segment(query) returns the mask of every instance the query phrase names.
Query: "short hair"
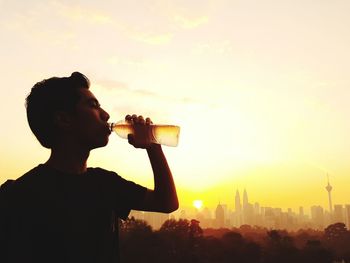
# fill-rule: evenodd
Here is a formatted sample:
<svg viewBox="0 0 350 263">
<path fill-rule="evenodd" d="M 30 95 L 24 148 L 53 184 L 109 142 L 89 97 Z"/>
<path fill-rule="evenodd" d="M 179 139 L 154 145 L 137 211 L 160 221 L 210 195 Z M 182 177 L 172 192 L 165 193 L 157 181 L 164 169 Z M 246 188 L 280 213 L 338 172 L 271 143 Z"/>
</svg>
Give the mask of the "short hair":
<svg viewBox="0 0 350 263">
<path fill-rule="evenodd" d="M 55 144 L 57 136 L 57 128 L 55 125 L 55 114 L 59 111 L 72 112 L 80 99 L 80 94 L 78 90 L 81 88 L 89 89 L 90 85 L 90 81 L 86 76 L 79 72 L 73 72 L 70 77 L 54 77 L 40 81 L 33 86 L 30 93 L 26 99 L 26 104 L 27 120 L 32 131 L 42 146 L 46 148 L 52 148 Z"/>
</svg>

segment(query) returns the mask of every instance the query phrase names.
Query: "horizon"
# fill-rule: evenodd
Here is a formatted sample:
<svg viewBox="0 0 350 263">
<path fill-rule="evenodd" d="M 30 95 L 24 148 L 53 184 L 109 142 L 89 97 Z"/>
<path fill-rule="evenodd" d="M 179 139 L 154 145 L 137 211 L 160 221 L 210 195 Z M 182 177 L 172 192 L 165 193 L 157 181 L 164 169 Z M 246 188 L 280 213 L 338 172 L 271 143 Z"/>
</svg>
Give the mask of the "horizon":
<svg viewBox="0 0 350 263">
<path fill-rule="evenodd" d="M 0 156 L 0 185 L 8 179 L 15 179 L 49 158 L 49 151 L 40 146 L 27 124 L 24 101 L 32 86 L 37 82 L 53 76 L 68 76 L 75 71 L 80 71 L 90 79 L 92 91 L 104 108 L 111 116 L 110 121 L 117 121 L 132 113 L 151 117 L 154 123 L 179 125 L 181 129 L 178 147 L 163 147 L 175 180 L 181 205 L 191 207 L 194 200 L 201 200 L 204 206 L 214 207 L 219 202 L 233 205 L 236 190 L 247 189 L 250 200 L 255 200 L 264 206 L 296 209 L 300 206 L 309 207 L 313 204 L 328 208 L 327 175 L 333 188 L 332 192 L 333 204 L 349 204 L 350 166 L 350 103 L 350 64 L 349 1 L 343 0 L 335 2 L 293 1 L 210 1 L 114 1 L 100 2 L 92 0 L 83 4 L 66 1 L 1 1 L 0 33 L 2 37 L 1 59 L 2 87 L 5 98 L 1 106 Z M 133 149 L 126 141 L 112 134 L 108 146 L 91 151 L 88 165 L 114 171 L 127 179 L 153 189 L 153 175 L 145 152 Z"/>
<path fill-rule="evenodd" d="M 233 212 L 236 210 L 235 203 L 235 199 L 233 194 L 232 196 L 232 200 L 227 203 L 225 202 L 220 202 L 220 200 L 217 204 L 211 205 L 206 205 L 204 200 L 194 200 L 192 205 L 188 204 L 179 207 L 178 211 L 172 213 L 179 213 L 182 209 L 187 211 L 190 210 L 200 212 L 207 208 L 213 212 L 217 207 L 219 205 L 226 206 L 227 210 Z M 325 213 L 331 213 L 329 209 L 329 204 L 324 206 L 319 203 L 312 204 L 308 206 L 301 204 L 297 207 L 287 207 L 273 206 L 269 206 L 265 205 L 257 200 L 250 200 L 249 198 L 248 203 L 252 205 L 258 205 L 260 209 L 263 208 L 281 209 L 283 213 L 284 212 L 288 211 L 290 208 L 293 213 L 300 214 L 300 208 L 302 208 L 305 215 L 311 216 L 311 208 L 317 206 L 322 207 Z M 336 203 L 332 202 L 332 211 L 336 205 L 341 205 L 344 209 L 346 205 L 350 205 L 350 202 L 346 203 Z M 243 204 L 242 199 L 243 201 L 243 190 L 240 194 L 241 201 L 241 205 Z M 200 201 L 200 205 L 198 207 L 198 201 Z M 326 193 L 327 197 L 328 200 L 328 193 Z M 247 190 L 248 195 L 249 197 L 249 193 Z"/>
</svg>

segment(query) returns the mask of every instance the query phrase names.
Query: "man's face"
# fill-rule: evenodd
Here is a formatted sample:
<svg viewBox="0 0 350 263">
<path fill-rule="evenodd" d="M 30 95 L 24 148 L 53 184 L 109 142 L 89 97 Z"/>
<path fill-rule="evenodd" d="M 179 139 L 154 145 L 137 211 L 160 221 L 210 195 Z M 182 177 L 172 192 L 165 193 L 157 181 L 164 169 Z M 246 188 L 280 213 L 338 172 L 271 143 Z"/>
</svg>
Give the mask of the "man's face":
<svg viewBox="0 0 350 263">
<path fill-rule="evenodd" d="M 79 91 L 81 97 L 72 116 L 72 125 L 71 134 L 74 136 L 75 140 L 80 146 L 89 150 L 96 148 L 105 146 L 108 142 L 108 138 L 110 134 L 110 130 L 107 122 L 109 118 L 109 114 L 102 109 L 98 101 L 91 91 L 87 89 L 81 88 Z"/>
</svg>

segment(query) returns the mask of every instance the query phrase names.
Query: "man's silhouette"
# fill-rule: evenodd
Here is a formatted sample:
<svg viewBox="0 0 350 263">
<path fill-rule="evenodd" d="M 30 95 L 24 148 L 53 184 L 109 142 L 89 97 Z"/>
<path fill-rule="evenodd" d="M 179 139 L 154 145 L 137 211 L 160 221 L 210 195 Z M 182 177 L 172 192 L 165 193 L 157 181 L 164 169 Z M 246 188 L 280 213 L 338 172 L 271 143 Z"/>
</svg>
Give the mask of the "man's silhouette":
<svg viewBox="0 0 350 263">
<path fill-rule="evenodd" d="M 82 73 L 74 72 L 70 77 L 46 79 L 34 85 L 26 100 L 27 117 L 31 130 L 44 147 L 51 149 L 51 154 L 47 162 L 39 165 L 16 180 L 2 185 L 0 195 L 0 263 L 13 262 L 70 262 L 74 263 L 99 262 L 118 262 L 118 218 L 126 219 L 131 209 L 170 213 L 178 208 L 178 201 L 172 175 L 160 145 L 151 143 L 145 131 L 145 125 L 150 125 L 152 120 L 134 115 L 125 118 L 134 127 L 135 135 L 129 135 L 129 143 L 135 147 L 146 149 L 154 174 L 154 191 L 124 179 L 115 173 L 99 168 L 87 168 L 87 160 L 92 149 L 105 146 L 108 142 L 110 131 L 108 123 L 109 115 L 101 107 L 98 101 L 89 89 L 89 81 Z"/>
</svg>

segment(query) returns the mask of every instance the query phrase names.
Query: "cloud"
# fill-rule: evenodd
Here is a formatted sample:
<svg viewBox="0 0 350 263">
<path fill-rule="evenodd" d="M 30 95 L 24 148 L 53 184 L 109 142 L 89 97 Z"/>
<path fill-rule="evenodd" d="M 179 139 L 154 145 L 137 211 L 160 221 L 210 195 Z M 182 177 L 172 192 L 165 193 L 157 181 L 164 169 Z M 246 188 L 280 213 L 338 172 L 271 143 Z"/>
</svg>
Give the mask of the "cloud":
<svg viewBox="0 0 350 263">
<path fill-rule="evenodd" d="M 124 26 L 125 31 L 134 39 L 141 42 L 153 45 L 161 45 L 169 43 L 173 38 L 174 34 L 175 34 L 180 30 L 173 29 L 169 30 L 163 30 L 168 32 L 161 33 L 149 32 L 141 30 L 138 30 L 129 26 Z M 178 26 L 183 29 L 193 29 L 198 27 L 203 24 L 207 23 L 209 17 L 205 16 L 196 17 L 192 19 L 180 14 L 176 14 L 168 17 L 173 20 L 176 24 Z M 171 26 L 168 27 L 171 28 Z"/>
<path fill-rule="evenodd" d="M 114 21 L 113 25 L 114 25 L 116 29 L 123 32 L 129 37 L 132 39 L 145 43 L 153 45 L 160 45 L 168 43 L 172 39 L 173 35 L 171 32 L 160 33 L 156 32 L 149 32 L 149 30 L 142 29 L 142 27 L 131 26 L 131 25 L 124 22 L 120 22 Z"/>
<path fill-rule="evenodd" d="M 209 107 L 215 107 L 214 103 L 208 103 L 192 97 L 186 97 L 182 96 L 176 97 L 158 93 L 150 90 L 144 89 L 134 89 L 130 87 L 127 83 L 121 81 L 113 80 L 108 80 L 96 80 L 92 86 L 108 92 L 122 93 L 130 97 L 135 97 L 143 99 L 150 99 L 163 102 L 167 104 L 190 105 L 206 105 Z"/>
<path fill-rule="evenodd" d="M 141 42 L 151 45 L 162 45 L 170 43 L 175 35 L 184 30 L 189 30 L 194 29 L 208 22 L 209 18 L 208 16 L 199 14 L 193 14 L 193 9 L 188 7 L 184 8 L 170 1 L 155 1 L 149 6 L 142 6 L 135 10 L 133 10 L 134 17 L 131 19 L 123 14 L 114 18 L 113 24 L 117 30 L 123 32 L 132 39 Z M 143 18 L 143 22 L 139 23 L 141 17 Z"/>
<path fill-rule="evenodd" d="M 169 68 L 169 64 L 167 61 L 163 60 L 159 60 L 149 59 L 135 55 L 126 56 L 118 55 L 110 55 L 106 57 L 106 62 L 114 67 L 116 66 L 120 66 L 125 69 L 126 68 L 128 68 L 134 71 L 140 71 L 138 70 L 147 71 L 156 71 L 160 73 L 165 71 Z"/>
<path fill-rule="evenodd" d="M 168 30 L 163 30 L 159 32 L 154 32 L 154 30 L 145 29 L 142 25 L 133 25 L 124 21 L 118 21 L 114 20 L 113 25 L 116 29 L 117 30 L 122 32 L 127 36 L 132 39 L 137 41 L 152 45 L 160 45 L 169 43 L 172 39 L 173 37 L 173 33 L 171 32 L 164 32 Z"/>
<path fill-rule="evenodd" d="M 198 27 L 208 22 L 208 17 L 206 16 L 200 16 L 192 19 L 184 16 L 185 15 L 175 14 L 173 18 L 175 22 L 183 28 L 186 29 L 193 29 Z"/>
<path fill-rule="evenodd" d="M 58 47 L 70 50 L 76 50 L 80 47 L 79 42 L 80 36 L 84 35 L 88 29 L 88 26 L 106 24 L 111 22 L 112 18 L 103 12 L 90 7 L 83 7 L 58 1 L 53 1 L 29 3 L 29 1 L 20 5 L 14 1 L 6 8 L 12 12 L 4 11 L 5 15 L 0 18 L 0 30 L 3 29 L 3 34 L 9 34 L 11 38 L 19 37 L 22 43 L 28 44 L 39 43 L 42 45 L 45 39 L 45 47 Z"/>
<path fill-rule="evenodd" d="M 113 80 L 98 80 L 91 86 L 96 86 L 101 89 L 108 91 L 115 90 L 120 90 L 122 91 L 129 90 L 129 88 L 127 84 L 125 82 Z"/>
<path fill-rule="evenodd" d="M 101 11 L 93 8 L 89 8 L 85 6 L 83 7 L 76 5 L 70 5 L 72 4 L 67 5 L 57 1 L 50 2 L 54 10 L 58 10 L 56 11 L 62 16 L 70 19 L 71 20 L 87 23 L 92 24 L 104 24 L 111 23 L 112 21 L 112 17 Z"/>
<path fill-rule="evenodd" d="M 157 34 L 139 32 L 135 33 L 137 34 L 132 34 L 132 37 L 137 40 L 148 44 L 156 45 L 160 45 L 164 44 L 169 43 L 173 36 L 173 33 Z"/>
<path fill-rule="evenodd" d="M 22 6 L 18 7 L 13 4 L 12 9 L 17 10 L 17 12 L 10 13 L 0 20 L 1 27 L 6 27 L 10 29 L 16 29 L 25 33 L 26 31 L 35 32 L 37 36 L 42 34 L 46 37 L 51 34 L 53 37 L 63 29 L 70 32 L 70 39 L 81 32 L 85 32 L 87 26 L 108 26 L 110 31 L 117 35 L 122 34 L 132 40 L 150 45 L 164 45 L 171 42 L 175 34 L 179 33 L 183 29 L 187 30 L 196 28 L 208 22 L 208 17 L 203 15 L 197 15 L 195 16 L 186 14 L 186 11 L 175 7 L 165 11 L 154 6 L 150 7 L 146 6 L 132 11 L 136 17 L 130 17 L 126 13 L 130 7 L 123 11 L 117 10 L 112 12 L 114 4 L 109 5 L 109 10 L 102 6 L 92 5 L 80 5 L 76 3 L 52 0 L 44 3 L 33 4 L 28 8 Z M 79 26 L 79 30 L 76 32 L 77 26 Z"/>
<path fill-rule="evenodd" d="M 161 0 L 155 0 L 152 5 L 152 9 L 157 16 L 165 18 L 171 28 L 175 26 L 176 30 L 183 29 L 187 30 L 196 28 L 207 23 L 209 20 L 209 16 L 205 14 L 210 14 L 213 8 L 213 5 L 217 5 L 217 1 L 199 1 L 183 1 Z"/>
<path fill-rule="evenodd" d="M 133 97 L 145 99 L 150 98 L 157 100 L 162 100 L 167 99 L 166 97 L 152 91 L 143 89 L 133 89 L 126 83 L 121 81 L 113 80 L 97 80 L 95 86 L 98 88 L 108 92 L 116 93 L 120 94 L 122 93 L 127 96 L 129 97 Z"/>
<path fill-rule="evenodd" d="M 233 49 L 231 42 L 227 40 L 223 41 L 210 43 L 202 43 L 196 46 L 193 51 L 194 54 L 201 55 L 209 53 L 220 54 L 228 54 L 232 53 Z"/>
<path fill-rule="evenodd" d="M 15 2 L 6 8 L 12 12 L 5 12 L 5 16 L 0 19 L 5 24 L 23 25 L 21 27 L 29 28 L 34 26 L 41 29 L 43 28 L 50 27 L 59 23 L 61 27 L 65 26 L 65 22 L 69 21 L 80 22 L 91 24 L 104 24 L 112 22 L 112 17 L 105 12 L 94 7 L 80 6 L 76 4 L 66 3 L 62 1 L 50 1 L 33 3 L 27 2 L 19 5 Z"/>
</svg>

